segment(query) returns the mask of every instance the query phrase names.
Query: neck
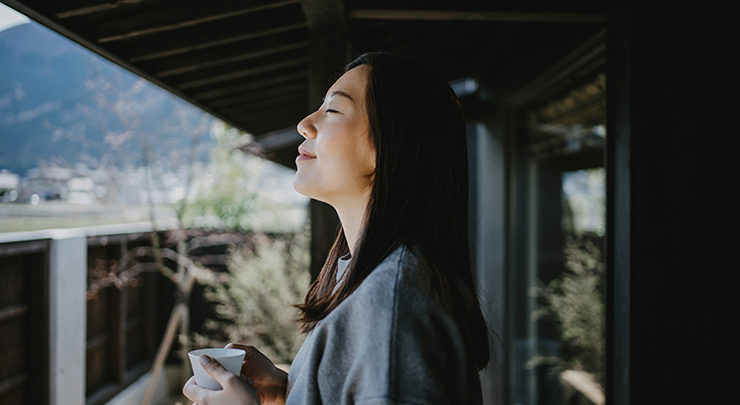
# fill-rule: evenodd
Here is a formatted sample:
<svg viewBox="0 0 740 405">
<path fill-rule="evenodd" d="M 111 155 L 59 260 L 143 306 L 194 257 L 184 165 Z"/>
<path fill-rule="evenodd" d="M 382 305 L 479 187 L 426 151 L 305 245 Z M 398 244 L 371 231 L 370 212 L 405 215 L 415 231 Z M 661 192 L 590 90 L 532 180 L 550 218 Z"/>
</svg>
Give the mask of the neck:
<svg viewBox="0 0 740 405">
<path fill-rule="evenodd" d="M 354 254 L 360 234 L 369 198 L 369 192 L 364 198 L 360 198 L 352 201 L 346 201 L 340 204 L 332 204 L 336 211 L 340 220 L 347 243 L 349 248 L 350 254 Z"/>
</svg>

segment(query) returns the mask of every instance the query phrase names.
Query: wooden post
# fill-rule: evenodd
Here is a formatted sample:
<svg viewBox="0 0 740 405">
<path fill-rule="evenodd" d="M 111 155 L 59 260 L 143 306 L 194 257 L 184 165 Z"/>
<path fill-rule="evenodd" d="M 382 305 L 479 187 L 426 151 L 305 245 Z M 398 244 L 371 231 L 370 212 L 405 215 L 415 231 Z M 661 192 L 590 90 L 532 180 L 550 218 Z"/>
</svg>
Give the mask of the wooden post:
<svg viewBox="0 0 740 405">
<path fill-rule="evenodd" d="M 630 381 L 629 377 L 630 361 L 630 273 L 631 269 L 630 250 L 630 122 L 630 79 L 628 18 L 624 16 L 610 21 L 607 33 L 608 70 L 607 75 L 607 142 L 605 163 L 606 171 L 606 212 L 605 262 L 606 268 L 605 278 L 607 310 L 606 315 L 606 368 L 605 388 L 608 404 L 625 405 L 630 404 Z"/>
<path fill-rule="evenodd" d="M 64 230 L 57 233 L 51 241 L 49 266 L 49 323 L 50 347 L 49 351 L 50 405 L 56 405 L 72 403 L 79 404 L 85 403 L 85 394 L 86 314 L 86 287 L 87 237 L 77 230 Z"/>
</svg>

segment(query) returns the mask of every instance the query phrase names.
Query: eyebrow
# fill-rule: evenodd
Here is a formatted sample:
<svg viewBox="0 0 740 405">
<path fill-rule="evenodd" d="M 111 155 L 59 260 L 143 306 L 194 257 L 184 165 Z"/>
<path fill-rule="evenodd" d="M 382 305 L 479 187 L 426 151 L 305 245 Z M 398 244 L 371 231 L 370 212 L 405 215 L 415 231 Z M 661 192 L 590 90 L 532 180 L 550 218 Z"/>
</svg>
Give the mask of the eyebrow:
<svg viewBox="0 0 740 405">
<path fill-rule="evenodd" d="M 337 95 L 345 97 L 354 102 L 353 98 L 348 94 L 340 90 L 336 90 L 332 92 L 331 92 L 327 98 L 333 97 L 335 95 Z M 325 101 L 326 99 L 326 98 L 324 99 Z"/>
</svg>

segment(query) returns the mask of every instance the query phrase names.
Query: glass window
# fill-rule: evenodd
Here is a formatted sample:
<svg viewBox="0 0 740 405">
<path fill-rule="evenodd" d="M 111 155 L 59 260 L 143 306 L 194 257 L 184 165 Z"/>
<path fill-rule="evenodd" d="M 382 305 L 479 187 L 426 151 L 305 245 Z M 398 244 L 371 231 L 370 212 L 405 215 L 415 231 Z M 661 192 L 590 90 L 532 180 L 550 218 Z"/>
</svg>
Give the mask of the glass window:
<svg viewBox="0 0 740 405">
<path fill-rule="evenodd" d="M 511 259 L 512 331 L 510 354 L 513 404 L 604 404 L 604 292 L 603 237 L 605 229 L 605 173 L 603 162 L 605 138 L 605 75 L 597 69 L 542 101 L 528 106 L 520 111 L 519 122 L 524 122 L 517 134 L 518 151 L 512 158 L 512 226 L 510 236 L 514 254 Z"/>
</svg>

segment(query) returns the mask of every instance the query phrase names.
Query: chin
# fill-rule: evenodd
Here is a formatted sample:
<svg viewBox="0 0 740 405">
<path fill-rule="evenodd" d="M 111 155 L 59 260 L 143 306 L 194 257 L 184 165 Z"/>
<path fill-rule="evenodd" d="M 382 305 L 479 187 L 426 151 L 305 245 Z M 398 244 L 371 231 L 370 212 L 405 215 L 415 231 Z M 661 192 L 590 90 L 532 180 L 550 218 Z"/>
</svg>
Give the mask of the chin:
<svg viewBox="0 0 740 405">
<path fill-rule="evenodd" d="M 326 199 L 322 197 L 322 193 L 318 192 L 315 186 L 308 182 L 304 182 L 299 180 L 297 175 L 293 182 L 294 189 L 299 193 L 314 200 L 326 203 L 331 205 Z"/>
<path fill-rule="evenodd" d="M 300 178 L 300 174 L 296 172 L 296 175 L 293 181 L 293 186 L 296 191 L 301 194 L 310 198 L 315 198 L 312 192 L 312 187 Z"/>
</svg>

